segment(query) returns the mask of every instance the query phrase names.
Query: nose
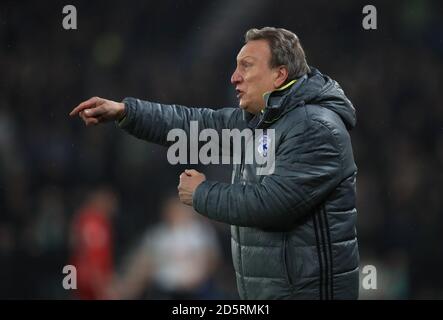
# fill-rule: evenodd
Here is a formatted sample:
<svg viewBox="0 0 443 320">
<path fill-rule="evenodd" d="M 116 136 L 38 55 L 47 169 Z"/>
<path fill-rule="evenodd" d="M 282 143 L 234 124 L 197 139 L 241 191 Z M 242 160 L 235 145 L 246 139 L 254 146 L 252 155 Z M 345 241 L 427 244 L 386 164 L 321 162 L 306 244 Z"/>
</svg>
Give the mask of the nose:
<svg viewBox="0 0 443 320">
<path fill-rule="evenodd" d="M 242 81 L 242 78 L 239 72 L 238 73 L 238 69 L 236 69 L 232 75 L 231 78 L 231 83 L 234 85 L 236 85 Z"/>
</svg>

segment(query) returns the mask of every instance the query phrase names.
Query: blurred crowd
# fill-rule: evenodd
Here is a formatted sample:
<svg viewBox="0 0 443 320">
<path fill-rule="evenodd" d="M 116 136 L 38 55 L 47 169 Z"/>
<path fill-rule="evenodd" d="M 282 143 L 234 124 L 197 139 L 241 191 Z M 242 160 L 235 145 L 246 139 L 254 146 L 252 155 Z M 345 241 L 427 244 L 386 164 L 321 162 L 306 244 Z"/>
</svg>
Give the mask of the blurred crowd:
<svg viewBox="0 0 443 320">
<path fill-rule="evenodd" d="M 165 148 L 131 138 L 112 123 L 101 127 L 85 128 L 80 120 L 68 118 L 68 113 L 76 104 L 94 95 L 116 100 L 129 96 L 168 103 L 217 108 L 236 105 L 235 93 L 229 81 L 244 33 L 248 28 L 268 25 L 288 28 L 298 34 L 306 51 L 308 62 L 339 82 L 356 107 L 358 124 L 351 134 L 358 169 L 358 232 L 362 265 L 375 265 L 378 278 L 377 290 L 361 290 L 361 298 L 373 299 L 443 298 L 443 205 L 441 199 L 443 180 L 443 107 L 438 97 L 443 84 L 443 4 L 438 1 L 422 0 L 374 2 L 378 15 L 378 30 L 366 31 L 361 26 L 363 2 L 349 0 L 338 3 L 327 1 L 257 1 L 257 6 L 234 6 L 232 1 L 137 1 L 114 3 L 72 1 L 78 11 L 78 30 L 63 30 L 62 4 L 1 1 L 0 11 L 0 298 L 117 299 L 184 298 L 195 299 L 238 299 L 230 253 L 229 226 L 209 221 L 179 203 L 174 196 L 179 176 L 185 167 L 168 165 Z M 230 166 L 193 166 L 212 180 L 230 181 Z M 62 267 L 72 263 L 78 267 L 78 290 L 64 290 Z"/>
</svg>

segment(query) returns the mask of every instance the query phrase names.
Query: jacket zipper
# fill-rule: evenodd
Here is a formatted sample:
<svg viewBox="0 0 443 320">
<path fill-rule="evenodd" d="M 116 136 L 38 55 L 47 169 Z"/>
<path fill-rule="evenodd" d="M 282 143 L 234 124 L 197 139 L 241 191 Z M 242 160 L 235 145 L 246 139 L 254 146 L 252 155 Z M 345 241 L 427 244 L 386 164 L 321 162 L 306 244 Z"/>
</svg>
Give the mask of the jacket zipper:
<svg viewBox="0 0 443 320">
<path fill-rule="evenodd" d="M 240 271 L 240 282 L 242 287 L 243 295 L 243 299 L 248 299 L 247 289 L 246 288 L 244 276 L 244 271 L 242 257 L 242 247 L 240 235 L 240 227 L 236 225 L 236 230 L 239 248 L 238 253 L 238 259 Z M 244 183 L 243 178 L 244 165 L 245 159 L 244 160 L 245 155 L 244 148 L 241 148 L 241 162 L 237 177 L 237 181 L 241 183 L 242 184 Z"/>
<path fill-rule="evenodd" d="M 236 225 L 237 236 L 239 248 L 238 259 L 239 259 L 240 275 L 240 279 L 243 293 L 244 297 L 241 297 L 246 300 L 248 299 L 248 296 L 244 278 L 244 271 L 242 259 L 242 255 L 241 251 L 242 251 L 240 235 L 239 228 L 241 227 L 237 226 Z"/>
<path fill-rule="evenodd" d="M 243 269 L 241 241 L 240 236 L 239 226 L 236 226 L 237 237 L 239 246 L 239 264 L 241 271 L 240 275 L 241 283 L 244 295 L 244 299 L 248 300 L 248 298 L 244 277 L 244 269 Z M 245 165 L 245 151 L 246 146 L 249 141 L 245 140 L 245 144 L 244 146 L 245 148 L 241 148 L 241 162 L 239 172 L 237 176 L 238 181 L 242 184 L 246 183 L 245 182 L 243 178 L 243 174 Z M 254 128 L 254 130 L 258 128 L 264 120 L 264 114 L 263 117 L 259 122 Z M 255 139 L 255 130 L 254 132 L 253 130 L 251 139 Z"/>
</svg>

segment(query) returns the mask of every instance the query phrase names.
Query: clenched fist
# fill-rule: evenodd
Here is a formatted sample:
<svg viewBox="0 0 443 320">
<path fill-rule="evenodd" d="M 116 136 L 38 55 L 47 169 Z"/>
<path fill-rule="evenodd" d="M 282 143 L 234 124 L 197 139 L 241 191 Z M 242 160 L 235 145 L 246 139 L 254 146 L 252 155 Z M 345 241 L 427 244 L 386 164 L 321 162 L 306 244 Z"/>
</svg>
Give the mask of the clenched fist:
<svg viewBox="0 0 443 320">
<path fill-rule="evenodd" d="M 79 115 L 83 120 L 87 126 L 94 125 L 105 122 L 119 120 L 123 118 L 125 114 L 125 104 L 105 99 L 98 97 L 94 97 L 81 103 L 70 112 L 69 116 L 74 116 Z"/>
<path fill-rule="evenodd" d="M 192 206 L 193 194 L 198 186 L 206 179 L 205 175 L 195 170 L 185 170 L 180 176 L 180 182 L 178 186 L 178 190 L 180 201 L 185 204 Z"/>
</svg>

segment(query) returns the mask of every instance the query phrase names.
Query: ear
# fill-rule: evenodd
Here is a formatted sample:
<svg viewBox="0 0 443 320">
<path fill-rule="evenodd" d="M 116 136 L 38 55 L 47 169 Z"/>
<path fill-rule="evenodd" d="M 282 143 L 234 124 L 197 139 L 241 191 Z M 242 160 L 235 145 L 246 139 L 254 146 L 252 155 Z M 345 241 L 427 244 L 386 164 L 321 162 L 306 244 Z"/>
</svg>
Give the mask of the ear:
<svg viewBox="0 0 443 320">
<path fill-rule="evenodd" d="M 282 86 L 286 81 L 288 77 L 288 71 L 286 67 L 284 66 L 280 66 L 276 68 L 276 71 L 274 81 L 274 85 L 275 89 L 276 89 Z"/>
</svg>

